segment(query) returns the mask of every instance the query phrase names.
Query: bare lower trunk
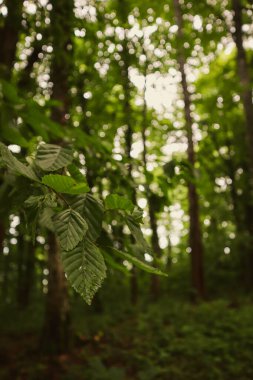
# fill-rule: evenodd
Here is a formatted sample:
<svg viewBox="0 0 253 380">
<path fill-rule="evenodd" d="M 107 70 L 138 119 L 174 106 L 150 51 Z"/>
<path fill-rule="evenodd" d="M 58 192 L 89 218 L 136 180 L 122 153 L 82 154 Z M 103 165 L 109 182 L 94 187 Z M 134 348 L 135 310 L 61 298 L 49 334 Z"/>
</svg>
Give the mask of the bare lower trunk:
<svg viewBox="0 0 253 380">
<path fill-rule="evenodd" d="M 234 39 L 236 44 L 237 52 L 237 62 L 238 74 L 240 82 L 241 88 L 241 96 L 244 109 L 245 116 L 246 122 L 246 141 L 248 148 L 248 153 L 249 165 L 252 178 L 253 178 L 253 148 L 252 150 L 253 142 L 253 114 L 252 91 L 252 86 L 250 78 L 249 69 L 247 62 L 246 53 L 243 44 L 242 21 L 242 6 L 240 0 L 232 0 L 232 4 L 234 12 L 234 27 L 235 25 Z"/>
<path fill-rule="evenodd" d="M 190 104 L 191 106 L 190 94 L 188 90 L 185 69 L 185 65 L 186 61 L 183 49 L 181 48 L 184 35 L 183 34 L 183 20 L 179 0 L 174 0 L 174 5 L 175 17 L 178 28 L 178 62 L 181 75 L 181 82 L 183 93 L 183 97 L 185 105 L 185 121 L 188 143 L 187 156 L 188 154 L 188 160 L 192 170 L 191 174 L 192 178 L 188 184 L 189 213 L 190 221 L 189 242 L 191 250 L 191 264 L 192 284 L 198 296 L 203 298 L 205 293 L 204 284 L 203 261 L 203 250 L 202 239 L 199 216 L 199 201 L 195 181 L 195 157 L 193 137 L 192 126 L 193 122 L 191 114 Z"/>
<path fill-rule="evenodd" d="M 23 293 L 22 291 L 23 275 L 24 258 L 25 254 L 25 243 L 24 236 L 22 233 L 19 237 L 18 241 L 17 252 L 17 302 L 19 307 L 22 308 L 22 299 Z"/>
<path fill-rule="evenodd" d="M 48 268 L 49 272 L 48 281 L 48 291 L 46 301 L 46 314 L 42 338 L 42 349 L 49 353 L 59 353 L 66 352 L 69 347 L 69 331 L 70 325 L 69 306 L 66 281 L 60 257 L 60 248 L 57 240 L 55 234 L 51 233 L 49 235 Z"/>
<path fill-rule="evenodd" d="M 70 341 L 70 314 L 69 301 L 67 289 L 67 284 L 62 265 L 60 254 L 60 248 L 57 240 L 55 234 L 50 232 L 49 235 L 48 267 L 49 271 L 48 284 L 48 292 L 46 302 L 46 310 L 43 334 L 43 348 L 52 353 L 66 352 L 68 350 Z M 53 83 L 53 89 L 52 98 L 61 102 L 60 106 L 54 107 L 52 114 L 53 120 L 65 127 L 67 122 L 66 115 L 69 109 L 69 103 L 70 99 L 69 92 L 69 76 L 71 72 L 72 45 L 71 40 L 73 23 L 72 25 L 73 9 L 74 5 L 72 0 L 52 0 L 53 7 L 51 15 L 51 30 L 53 42 L 53 55 L 51 69 L 51 79 Z M 54 141 L 60 145 L 62 141 Z"/>
<path fill-rule="evenodd" d="M 25 240 L 20 234 L 20 242 L 18 248 L 18 279 L 17 294 L 17 298 L 18 306 L 23 309 L 27 307 L 30 303 L 31 296 L 33 285 L 34 280 L 35 260 L 35 247 L 30 240 Z"/>
<path fill-rule="evenodd" d="M 8 10 L 8 14 L 5 19 L 3 27 L 0 30 L 0 38 L 1 42 L 0 51 L 0 65 L 4 65 L 6 70 L 3 74 L 8 78 L 10 76 L 11 70 L 15 60 L 16 52 L 16 47 L 18 40 L 19 33 L 21 25 L 22 10 L 23 2 L 20 0 L 7 0 L 6 5 Z"/>
<path fill-rule="evenodd" d="M 127 44 L 127 36 L 125 30 L 125 37 L 122 43 L 123 47 L 122 56 L 123 65 L 122 66 L 122 82 L 124 94 L 124 101 L 123 105 L 124 119 L 126 126 L 125 138 L 126 150 L 126 154 L 128 161 L 128 178 L 131 185 L 133 182 L 132 169 L 133 169 L 131 153 L 132 143 L 133 128 L 132 127 L 132 120 L 131 116 L 132 112 L 130 102 L 130 89 L 131 83 L 129 77 L 129 54 Z M 135 305 L 138 299 L 138 285 L 137 272 L 134 267 L 130 281 L 130 296 L 132 304 Z M 125 10 L 126 2 L 123 0 L 119 0 L 119 7 L 122 15 L 125 15 Z M 132 202 L 136 205 L 136 190 L 130 187 L 131 197 Z M 132 243 L 134 243 L 134 239 L 135 238 L 131 237 Z"/>
<path fill-rule="evenodd" d="M 159 244 L 159 239 L 157 231 L 157 221 L 153 202 L 151 196 L 148 200 L 149 207 L 149 211 L 150 227 L 152 231 L 151 240 L 151 245 L 154 257 L 154 263 L 155 267 L 157 265 L 157 261 L 161 256 L 162 255 L 161 248 Z M 155 275 L 151 275 L 151 295 L 153 299 L 157 299 L 159 297 L 160 289 L 160 280 L 159 276 Z"/>
<path fill-rule="evenodd" d="M 143 99 L 142 126 L 142 136 L 143 154 L 142 156 L 143 160 L 143 164 L 145 179 L 145 187 L 146 195 L 148 203 L 148 210 L 150 226 L 152 232 L 151 239 L 151 244 L 153 255 L 154 261 L 154 265 L 158 264 L 157 263 L 157 259 L 161 257 L 162 253 L 159 243 L 159 239 L 157 231 L 157 223 L 155 201 L 148 181 L 147 160 L 147 149 L 146 138 L 148 122 L 147 121 L 147 114 L 146 91 L 147 64 L 146 61 L 144 76 L 145 80 L 144 84 Z M 150 289 L 151 295 L 153 299 L 157 299 L 159 295 L 160 281 L 159 277 L 156 275 L 151 275 L 151 285 Z"/>
<path fill-rule="evenodd" d="M 9 280 L 10 260 L 10 254 L 6 255 L 5 255 L 3 251 L 4 247 L 5 231 L 5 227 L 4 223 L 0 220 L 0 244 L 1 264 L 2 279 L 1 290 L 1 298 L 3 302 L 6 302 L 8 298 L 9 286 Z"/>
<path fill-rule="evenodd" d="M 252 240 L 253 232 L 253 207 L 252 203 L 253 197 L 253 129 L 253 114 L 252 91 L 252 86 L 249 68 L 247 61 L 246 53 L 243 44 L 243 35 L 242 28 L 243 24 L 242 19 L 242 5 L 240 0 L 232 0 L 232 5 L 234 13 L 234 23 L 235 31 L 233 35 L 237 50 L 237 67 L 241 90 L 241 97 L 243 105 L 246 125 L 246 142 L 249 173 L 249 190 L 248 203 L 246 208 L 247 212 L 247 224 L 249 231 L 249 247 L 252 247 L 253 239 Z M 246 265 L 246 275 L 247 281 L 253 288 L 253 250 L 250 249 Z"/>
</svg>

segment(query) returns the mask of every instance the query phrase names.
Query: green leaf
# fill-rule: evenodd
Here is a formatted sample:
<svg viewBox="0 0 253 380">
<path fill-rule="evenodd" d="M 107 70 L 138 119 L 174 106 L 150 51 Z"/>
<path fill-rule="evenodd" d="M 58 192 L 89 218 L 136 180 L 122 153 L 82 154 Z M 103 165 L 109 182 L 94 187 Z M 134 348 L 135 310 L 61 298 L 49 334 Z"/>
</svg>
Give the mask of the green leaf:
<svg viewBox="0 0 253 380">
<path fill-rule="evenodd" d="M 35 181 L 39 182 L 39 180 L 36 175 L 32 168 L 29 166 L 27 166 L 22 163 L 17 159 L 16 159 L 10 151 L 4 144 L 0 143 L 0 150 L 2 158 L 3 161 L 8 168 L 12 171 L 19 175 L 21 175 Z"/>
<path fill-rule="evenodd" d="M 51 144 L 43 144 L 39 146 L 36 157 L 36 163 L 42 170 L 47 171 L 55 171 L 66 166 L 72 162 L 73 158 L 73 154 L 72 150 L 64 148 L 60 146 Z"/>
<path fill-rule="evenodd" d="M 149 273 L 159 275 L 168 277 L 167 276 L 167 274 L 158 269 L 151 266 L 142 261 L 128 253 L 123 252 L 111 247 L 107 247 L 107 251 L 110 252 L 124 260 L 126 260 L 132 263 L 137 267 Z"/>
<path fill-rule="evenodd" d="M 135 239 L 136 243 L 141 247 L 142 247 L 144 251 L 149 253 L 152 254 L 152 251 L 150 247 L 146 241 L 141 230 L 139 223 L 133 216 L 127 215 L 125 218 L 126 223 Z"/>
<path fill-rule="evenodd" d="M 68 167 L 67 168 L 72 178 L 78 183 L 87 183 L 85 175 L 82 174 L 76 165 L 72 163 L 73 164 L 68 165 Z"/>
<path fill-rule="evenodd" d="M 114 260 L 114 258 L 104 250 L 102 250 L 105 261 L 111 268 L 121 272 L 125 275 L 129 277 L 131 276 L 131 272 L 123 265 Z"/>
<path fill-rule="evenodd" d="M 103 215 L 104 211 L 102 203 L 89 194 L 85 194 L 87 195 L 82 195 L 75 198 L 75 202 L 71 203 L 71 207 L 75 210 L 79 212 L 86 221 L 88 225 L 87 238 L 92 241 L 96 241 L 99 236 L 101 232 L 102 227 Z"/>
<path fill-rule="evenodd" d="M 106 209 L 119 209 L 132 212 L 134 210 L 134 206 L 132 202 L 129 199 L 119 195 L 115 194 L 111 194 L 107 196 L 105 200 L 105 205 Z"/>
<path fill-rule="evenodd" d="M 23 137 L 18 129 L 9 125 L 12 124 L 8 122 L 4 125 L 3 123 L 1 126 L 1 134 L 2 138 L 6 140 L 11 144 L 16 144 L 22 147 L 28 148 L 28 141 Z"/>
<path fill-rule="evenodd" d="M 54 194 L 49 194 L 37 196 L 31 196 L 25 201 L 25 205 L 28 207 L 38 207 L 36 208 L 43 207 L 53 207 L 53 208 L 57 206 L 56 197 L 57 196 L 53 193 Z"/>
<path fill-rule="evenodd" d="M 24 106 L 24 101 L 18 96 L 16 87 L 7 81 L 1 79 L 1 89 L 3 94 L 9 102 L 13 104 L 14 105 L 19 105 Z"/>
<path fill-rule="evenodd" d="M 68 209 L 63 211 L 56 215 L 54 219 L 56 232 L 59 238 L 62 249 L 68 251 L 73 249 L 83 238 L 87 231 L 88 227 L 86 222 L 79 213 L 71 209 Z"/>
<path fill-rule="evenodd" d="M 102 282 L 106 276 L 106 268 L 103 256 L 97 247 L 97 246 L 87 240 L 83 240 L 76 248 L 68 252 L 64 251 L 62 254 L 63 264 L 65 272 L 66 272 L 67 278 L 76 291 L 83 297 L 86 302 L 90 305 L 94 295 L 100 286 L 101 286 Z"/>
<path fill-rule="evenodd" d="M 60 193 L 73 194 L 80 194 L 88 192 L 90 190 L 87 184 L 83 183 L 82 184 L 76 183 L 76 181 L 72 178 L 71 177 L 58 174 L 48 174 L 50 175 L 43 176 L 42 179 L 42 183 Z"/>
</svg>

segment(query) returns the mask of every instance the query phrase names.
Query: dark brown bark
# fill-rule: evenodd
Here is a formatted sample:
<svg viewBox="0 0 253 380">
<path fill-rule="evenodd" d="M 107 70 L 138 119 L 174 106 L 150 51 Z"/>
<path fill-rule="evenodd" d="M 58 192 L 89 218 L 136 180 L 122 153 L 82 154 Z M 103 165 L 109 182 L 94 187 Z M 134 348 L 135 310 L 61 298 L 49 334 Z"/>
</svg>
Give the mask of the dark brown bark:
<svg viewBox="0 0 253 380">
<path fill-rule="evenodd" d="M 0 65 L 5 66 L 4 70 L 5 70 L 4 74 L 8 78 L 10 75 L 11 69 L 14 63 L 16 54 L 16 46 L 18 41 L 19 33 L 21 25 L 22 12 L 23 2 L 20 0 L 7 0 L 6 5 L 8 10 L 8 14 L 5 19 L 3 27 L 0 30 L 0 42 L 1 40 L 0 49 Z"/>
<path fill-rule="evenodd" d="M 188 143 L 187 154 L 189 163 L 192 169 L 192 178 L 188 183 L 189 214 L 190 220 L 189 243 L 191 250 L 191 267 L 192 283 L 198 297 L 203 298 L 205 293 L 204 282 L 203 259 L 203 247 L 199 216 L 199 200 L 195 182 L 195 160 L 196 162 L 194 146 L 192 126 L 193 122 L 191 114 L 191 105 L 190 94 L 188 89 L 185 69 L 186 59 L 184 55 L 183 44 L 184 37 L 183 28 L 183 20 L 179 0 L 174 0 L 175 19 L 178 27 L 178 63 L 181 76 L 181 82 L 184 102 L 185 122 Z"/>
<path fill-rule="evenodd" d="M 54 354 L 67 351 L 69 346 L 69 332 L 70 326 L 69 303 L 66 279 L 64 273 L 60 256 L 60 248 L 56 237 L 54 233 L 50 233 L 48 239 L 49 246 L 48 257 L 48 268 L 49 272 L 48 281 L 48 290 L 46 302 L 46 315 L 42 338 L 42 347 L 43 351 Z"/>
<path fill-rule="evenodd" d="M 252 246 L 253 238 L 252 240 L 253 232 L 253 147 L 253 113 L 252 90 L 252 86 L 249 67 L 247 60 L 246 52 L 243 45 L 243 33 L 242 28 L 243 24 L 242 15 L 242 7 L 241 0 L 232 0 L 232 6 L 234 13 L 234 23 L 235 31 L 233 35 L 237 51 L 237 67 L 241 90 L 241 97 L 243 105 L 246 125 L 246 131 L 245 135 L 246 139 L 247 155 L 248 162 L 249 186 L 248 196 L 246 197 L 248 201 L 246 207 L 246 222 L 249 232 L 249 236 L 248 247 Z M 253 252 L 251 248 L 246 265 L 246 275 L 247 281 L 253 288 Z"/>
<path fill-rule="evenodd" d="M 70 338 L 70 311 L 66 280 L 60 256 L 60 248 L 55 234 L 49 232 L 48 270 L 49 268 L 48 287 L 48 292 L 46 300 L 46 310 L 42 340 L 42 344 L 43 348 L 52 353 L 66 352 L 69 348 Z M 53 89 L 52 98 L 61 102 L 61 105 L 53 109 L 52 116 L 53 120 L 65 126 L 67 122 L 66 114 L 68 113 L 70 99 L 69 94 L 69 77 L 71 73 L 72 43 L 71 45 L 73 10 L 74 5 L 72 0 L 52 0 L 53 9 L 51 15 L 51 28 L 53 47 L 53 52 L 51 68 L 51 79 L 53 83 Z M 62 141 L 56 141 L 59 145 Z"/>
<path fill-rule="evenodd" d="M 51 71 L 51 78 L 53 82 L 53 89 L 52 98 L 61 102 L 61 106 L 54 107 L 52 116 L 55 121 L 64 125 L 67 123 L 66 114 L 68 112 L 70 99 L 69 92 L 69 79 L 72 68 L 72 40 L 71 40 L 73 25 L 73 9 L 74 7 L 73 0 L 66 0 L 62 1 L 58 0 L 52 0 L 53 9 L 51 15 L 51 28 L 53 48 Z"/>
<path fill-rule="evenodd" d="M 25 265 L 23 282 L 22 286 L 23 292 L 22 300 L 22 304 L 24 308 L 28 306 L 30 303 L 34 282 L 35 266 L 35 247 L 30 240 L 27 242 L 26 251 L 26 258 Z"/>
<path fill-rule="evenodd" d="M 147 65 L 145 65 L 145 70 L 144 75 L 145 79 L 143 95 L 143 101 L 142 124 L 142 135 L 143 153 L 142 157 L 143 161 L 144 174 L 146 179 L 145 184 L 145 188 L 148 205 L 148 210 L 150 226 L 152 232 L 151 239 L 151 245 L 153 253 L 154 261 L 155 266 L 158 260 L 157 259 L 161 257 L 162 253 L 159 243 L 159 239 L 157 231 L 157 221 L 154 201 L 147 177 L 148 177 L 147 166 L 147 146 L 146 142 L 147 124 L 147 114 L 146 91 L 146 83 L 147 69 Z M 158 275 L 151 275 L 151 294 L 152 298 L 157 299 L 159 293 L 160 283 Z"/>
<path fill-rule="evenodd" d="M 134 204 L 136 204 L 136 189 L 132 187 L 133 182 L 134 184 L 132 173 L 133 168 L 132 161 L 131 153 L 132 143 L 132 137 L 133 133 L 132 120 L 131 116 L 132 112 L 130 102 L 130 92 L 131 88 L 129 74 L 129 62 L 130 58 L 127 45 L 127 36 L 125 30 L 125 37 L 122 43 L 123 46 L 122 57 L 123 64 L 121 73 L 122 77 L 122 81 L 124 94 L 123 108 L 124 116 L 124 121 L 126 126 L 125 139 L 126 152 L 126 156 L 128 160 L 128 179 L 130 183 L 131 199 Z M 137 273 L 136 268 L 133 268 L 132 273 L 130 287 L 130 293 L 131 301 L 133 305 L 137 304 L 138 298 L 138 284 Z M 121 14 L 125 16 L 124 8 L 126 4 L 121 0 L 119 6 Z M 132 243 L 134 243 L 134 239 L 131 235 Z"/>
<path fill-rule="evenodd" d="M 5 283 L 7 275 L 6 272 L 6 262 L 7 258 L 3 253 L 4 244 L 5 232 L 5 227 L 3 222 L 1 220 L 0 222 L 0 244 L 1 262 L 2 281 L 1 288 L 1 297 L 3 301 L 5 301 L 7 296 L 7 292 L 6 283 Z"/>
<path fill-rule="evenodd" d="M 252 91 L 252 87 L 247 60 L 246 53 L 243 45 L 242 18 L 242 6 L 240 0 L 232 0 L 232 5 L 234 13 L 234 28 L 235 26 L 234 38 L 237 50 L 237 66 L 239 79 L 241 87 L 241 96 L 244 109 L 245 118 L 246 122 L 246 142 L 248 149 L 248 155 L 249 165 L 251 177 L 251 187 L 253 180 L 253 129 L 253 114 Z"/>
<path fill-rule="evenodd" d="M 22 307 L 22 298 L 23 294 L 22 290 L 23 276 L 23 269 L 25 252 L 25 243 L 24 236 L 25 235 L 21 234 L 18 239 L 17 254 L 17 302 L 19 307 Z"/>
<path fill-rule="evenodd" d="M 17 302 L 19 307 L 23 309 L 27 307 L 30 303 L 31 294 L 34 280 L 35 260 L 35 247 L 32 242 L 32 241 L 27 239 L 21 231 L 18 242 L 18 268 L 17 291 Z M 25 223 L 22 220 L 21 223 Z"/>
</svg>

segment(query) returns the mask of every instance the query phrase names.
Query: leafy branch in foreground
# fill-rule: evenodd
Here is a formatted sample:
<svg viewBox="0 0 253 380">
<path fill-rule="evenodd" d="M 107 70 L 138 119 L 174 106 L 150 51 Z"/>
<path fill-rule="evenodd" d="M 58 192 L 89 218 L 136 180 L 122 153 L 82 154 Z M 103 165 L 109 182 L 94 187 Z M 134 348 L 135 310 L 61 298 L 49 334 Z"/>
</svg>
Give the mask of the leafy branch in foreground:
<svg viewBox="0 0 253 380">
<path fill-rule="evenodd" d="M 18 177 L 25 177 L 29 182 L 27 198 L 24 203 L 24 211 L 29 214 L 29 218 L 31 222 L 31 231 L 36 234 L 36 222 L 38 222 L 37 228 L 46 228 L 57 233 L 62 251 L 62 259 L 67 278 L 75 290 L 90 304 L 94 295 L 106 276 L 106 266 L 105 261 L 111 266 L 125 272 L 126 268 L 113 260 L 115 255 L 122 260 L 127 260 L 141 269 L 153 274 L 164 275 L 160 270 L 152 267 L 129 252 L 122 252 L 99 239 L 102 232 L 102 223 L 109 225 L 105 213 L 116 212 L 128 227 L 136 242 L 136 247 L 143 249 L 142 253 L 150 252 L 150 248 L 144 238 L 140 226 L 141 218 L 140 211 L 134 206 L 130 200 L 116 194 L 110 194 L 103 202 L 92 195 L 85 177 L 80 171 L 77 165 L 73 164 L 73 153 L 71 149 L 51 144 L 40 144 L 32 156 L 30 156 L 28 165 L 23 163 L 16 158 L 4 144 L 0 143 L 1 161 L 7 171 L 13 175 L 16 181 L 13 185 L 18 192 L 19 181 Z"/>
</svg>

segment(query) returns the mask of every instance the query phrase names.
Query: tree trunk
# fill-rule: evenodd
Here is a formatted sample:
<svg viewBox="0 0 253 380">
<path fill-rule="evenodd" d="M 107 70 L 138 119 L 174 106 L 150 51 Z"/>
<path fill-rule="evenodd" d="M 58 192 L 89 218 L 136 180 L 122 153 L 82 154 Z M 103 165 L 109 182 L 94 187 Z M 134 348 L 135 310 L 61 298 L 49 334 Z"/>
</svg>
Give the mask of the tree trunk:
<svg viewBox="0 0 253 380">
<path fill-rule="evenodd" d="M 247 154 L 249 173 L 249 190 L 248 203 L 246 207 L 247 215 L 247 223 L 249 231 L 250 240 L 248 244 L 250 248 L 252 246 L 253 238 L 252 240 L 253 232 L 253 148 L 253 113 L 252 90 L 249 68 L 247 61 L 246 53 L 243 44 L 243 33 L 242 28 L 243 24 L 242 17 L 242 5 L 240 0 L 232 0 L 232 6 L 234 13 L 234 23 L 235 31 L 233 35 L 237 51 L 237 67 L 241 90 L 241 97 L 243 105 L 246 125 L 246 135 L 245 133 L 246 140 Z M 246 275 L 247 281 L 253 288 L 253 250 L 250 249 L 246 266 Z"/>
<path fill-rule="evenodd" d="M 3 222 L 1 220 L 0 223 L 0 245 L 1 263 L 2 282 L 1 287 L 2 287 L 1 291 L 2 301 L 5 301 L 6 299 L 6 295 L 7 291 L 5 282 L 6 276 L 5 270 L 6 264 L 6 257 L 3 253 L 4 244 L 5 232 L 5 227 Z"/>
<path fill-rule="evenodd" d="M 23 2 L 20 0 L 7 0 L 6 5 L 8 10 L 8 14 L 5 19 L 3 27 L 0 30 L 0 42 L 1 40 L 0 49 L 0 65 L 4 66 L 3 70 L 3 75 L 8 78 L 10 77 L 11 69 L 14 63 L 16 54 L 16 46 L 18 41 L 19 33 L 21 25 L 22 12 Z"/>
<path fill-rule="evenodd" d="M 185 107 L 184 109 L 185 115 L 185 121 L 188 143 L 187 154 L 189 163 L 192 169 L 192 178 L 188 183 L 189 214 L 190 220 L 189 242 L 191 250 L 191 265 L 192 283 L 198 297 L 203 298 L 205 293 L 204 283 L 203 262 L 203 252 L 202 237 L 199 216 L 199 202 L 198 195 L 195 183 L 195 156 L 192 126 L 193 122 L 191 114 L 190 104 L 191 106 L 190 94 L 187 86 L 187 82 L 185 68 L 186 61 L 182 47 L 184 35 L 183 32 L 183 20 L 179 0 L 174 0 L 174 5 L 175 17 L 178 28 L 178 62 L 181 75 L 181 82 Z"/>
<path fill-rule="evenodd" d="M 23 307 L 26 308 L 30 303 L 32 290 L 33 290 L 34 281 L 35 267 L 35 247 L 32 243 L 31 241 L 28 241 L 26 245 L 26 259 L 25 264 L 24 277 L 22 286 L 23 290 L 23 298 L 22 296 L 23 303 Z"/>
<path fill-rule="evenodd" d="M 22 290 L 23 278 L 23 269 L 24 263 L 25 249 L 25 245 L 24 234 L 23 236 L 22 232 L 18 238 L 17 253 L 17 303 L 20 308 L 22 307 L 22 298 L 23 294 Z"/>
<path fill-rule="evenodd" d="M 147 163 L 147 147 L 146 142 L 147 120 L 147 114 L 146 91 L 146 85 L 147 67 L 146 63 L 144 76 L 145 78 L 143 96 L 143 101 L 142 124 L 142 135 L 143 153 L 142 158 L 143 156 L 143 164 L 145 179 L 145 188 L 148 205 L 148 210 L 150 226 L 152 232 L 151 239 L 151 244 L 153 253 L 154 263 L 156 266 L 157 259 L 161 257 L 162 253 L 160 248 L 158 235 L 157 230 L 157 222 L 155 209 L 154 198 L 152 197 L 152 193 L 149 184 L 148 180 Z M 157 299 L 159 293 L 160 283 L 158 275 L 151 275 L 151 285 L 150 289 L 151 295 L 153 299 Z"/>
<path fill-rule="evenodd" d="M 132 139 L 133 131 L 131 121 L 130 93 L 130 82 L 128 70 L 129 70 L 128 62 L 127 58 L 128 52 L 126 51 L 127 47 L 126 43 L 124 43 L 124 64 L 122 72 L 123 83 L 124 95 L 124 109 L 125 121 L 127 129 L 125 134 L 126 150 L 126 154 L 128 161 L 128 177 L 131 184 L 133 183 L 132 168 L 133 170 L 131 153 L 132 143 Z M 136 306 L 138 299 L 138 286 L 137 271 L 134 267 L 132 271 L 130 290 L 131 296 L 131 303 Z M 136 190 L 133 188 L 131 188 L 131 199 L 134 205 L 136 203 Z M 134 243 L 134 238 L 131 236 L 132 243 Z"/>
<path fill-rule="evenodd" d="M 60 254 L 60 248 L 56 237 L 53 233 L 49 233 L 48 270 L 49 268 L 48 287 L 48 292 L 46 302 L 46 310 L 42 341 L 42 347 L 51 353 L 60 353 L 68 351 L 70 339 L 70 312 L 66 278 L 63 269 Z M 52 0 L 53 9 L 51 15 L 51 29 L 53 44 L 53 54 L 51 68 L 51 79 L 53 83 L 53 89 L 52 98 L 61 102 L 61 105 L 53 109 L 52 116 L 53 120 L 65 126 L 67 122 L 66 116 L 69 106 L 69 76 L 71 72 L 71 68 L 72 46 L 71 42 L 73 14 L 73 9 L 74 5 L 72 0 Z M 62 141 L 56 141 L 59 145 Z"/>
<path fill-rule="evenodd" d="M 46 307 L 46 315 L 42 340 L 43 349 L 49 353 L 61 353 L 67 351 L 69 346 L 69 330 L 70 326 L 69 309 L 69 304 L 66 279 L 64 273 L 60 256 L 60 249 L 58 241 L 54 233 L 50 233 L 49 235 L 48 268 L 49 272 L 48 281 L 48 289 Z"/>
<path fill-rule="evenodd" d="M 249 68 L 247 62 L 246 53 L 243 44 L 242 19 L 242 6 L 240 0 L 232 0 L 232 5 L 234 13 L 234 28 L 235 26 L 234 38 L 237 50 L 237 66 L 239 79 L 241 87 L 241 96 L 244 109 L 246 124 L 246 141 L 248 149 L 248 155 L 249 165 L 251 177 L 251 185 L 253 180 L 253 148 L 252 150 L 253 142 L 253 112 L 252 93 L 252 89 L 249 71 Z"/>
<path fill-rule="evenodd" d="M 132 143 L 132 137 L 133 133 L 131 112 L 132 113 L 130 102 L 130 90 L 129 65 L 130 56 L 129 55 L 127 43 L 127 32 L 125 29 L 124 34 L 124 39 L 122 42 L 123 48 L 121 57 L 123 63 L 121 72 L 122 80 L 122 84 L 124 93 L 123 110 L 124 116 L 124 120 L 126 127 L 125 137 L 126 151 L 126 156 L 128 160 L 128 179 L 130 183 L 131 199 L 134 204 L 136 204 L 136 192 L 135 188 L 131 188 L 133 182 L 132 169 L 133 169 L 131 153 Z M 130 285 L 130 295 L 131 301 L 133 305 L 137 304 L 138 298 L 138 284 L 137 273 L 136 268 L 133 268 L 132 273 Z M 123 0 L 118 0 L 119 13 L 122 20 L 121 20 L 124 26 L 128 20 L 124 19 L 127 17 L 126 6 L 127 8 L 127 3 Z M 131 236 L 132 243 L 134 243 L 134 238 Z"/>
</svg>

